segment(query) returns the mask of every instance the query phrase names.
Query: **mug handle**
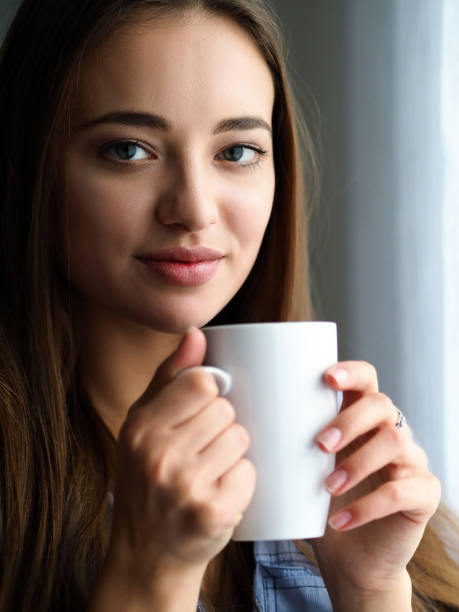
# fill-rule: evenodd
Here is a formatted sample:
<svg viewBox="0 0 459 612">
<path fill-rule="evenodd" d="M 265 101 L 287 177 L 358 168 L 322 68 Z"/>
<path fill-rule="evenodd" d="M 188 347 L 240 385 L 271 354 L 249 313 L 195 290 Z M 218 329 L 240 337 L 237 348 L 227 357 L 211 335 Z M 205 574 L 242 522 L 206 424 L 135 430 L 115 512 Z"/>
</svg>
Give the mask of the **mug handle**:
<svg viewBox="0 0 459 612">
<path fill-rule="evenodd" d="M 211 366 L 193 366 L 195 367 L 188 368 L 181 371 L 178 376 L 186 372 L 198 369 L 203 370 L 213 375 L 219 390 L 219 395 L 224 396 L 228 394 L 231 388 L 232 384 L 232 379 L 231 375 L 224 371 L 218 368 Z"/>
</svg>

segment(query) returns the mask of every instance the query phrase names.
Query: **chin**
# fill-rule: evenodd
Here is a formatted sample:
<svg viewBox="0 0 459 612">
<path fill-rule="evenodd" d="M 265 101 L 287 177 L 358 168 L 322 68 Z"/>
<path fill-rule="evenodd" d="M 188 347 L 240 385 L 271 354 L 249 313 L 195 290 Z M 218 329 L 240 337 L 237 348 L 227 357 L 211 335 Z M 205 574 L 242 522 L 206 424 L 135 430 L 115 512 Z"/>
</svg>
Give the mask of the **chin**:
<svg viewBox="0 0 459 612">
<path fill-rule="evenodd" d="M 183 334 L 191 327 L 196 327 L 200 328 L 204 326 L 216 316 L 219 311 L 207 314 L 203 313 L 194 315 L 190 310 L 175 312 L 169 311 L 165 313 L 160 313 L 156 312 L 154 317 L 148 316 L 140 322 L 147 327 L 164 333 L 175 334 Z"/>
<path fill-rule="evenodd" d="M 228 292 L 226 295 L 221 295 L 219 301 L 209 294 L 205 297 L 193 295 L 172 299 L 161 299 L 151 300 L 139 311 L 135 313 L 131 311 L 132 316 L 136 314 L 142 318 L 141 323 L 149 328 L 167 333 L 178 334 L 184 334 L 191 326 L 200 328 L 206 325 L 214 319 L 225 307 L 232 300 L 233 294 Z"/>
</svg>

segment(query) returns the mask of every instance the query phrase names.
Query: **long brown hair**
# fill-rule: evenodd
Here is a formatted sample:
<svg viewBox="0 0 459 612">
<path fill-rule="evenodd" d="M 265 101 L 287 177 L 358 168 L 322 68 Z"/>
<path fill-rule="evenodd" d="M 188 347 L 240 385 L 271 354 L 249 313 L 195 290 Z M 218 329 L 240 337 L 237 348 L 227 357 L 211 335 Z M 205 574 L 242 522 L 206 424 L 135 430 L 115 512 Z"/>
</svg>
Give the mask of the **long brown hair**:
<svg viewBox="0 0 459 612">
<path fill-rule="evenodd" d="M 275 86 L 273 125 L 276 178 L 274 209 L 256 264 L 243 287 L 213 322 L 312 319 L 306 251 L 307 208 L 317 191 L 317 170 L 311 136 L 299 118 L 288 81 L 281 36 L 272 9 L 262 0 L 24 0 L 3 44 L 0 60 L 0 160 L 0 400 L 0 610 L 84 610 L 104 558 L 109 536 L 106 502 L 116 474 L 115 443 L 87 399 L 78 379 L 78 341 L 70 287 L 57 266 L 55 237 L 59 202 L 56 196 L 60 155 L 69 132 L 72 101 L 78 84 L 78 73 L 86 54 L 121 24 L 173 11 L 200 10 L 233 19 L 251 35 L 270 68 Z M 223 606 L 237 601 L 251 610 L 251 547 L 232 542 L 213 565 L 213 585 L 218 584 Z M 452 572 L 437 592 L 428 589 L 438 583 L 432 560 L 418 561 L 424 583 L 419 582 L 419 592 L 440 601 L 459 602 L 443 596 L 459 575 L 446 550 L 440 573 L 444 579 L 447 566 Z M 218 607 L 211 587 L 205 598 Z M 434 531 L 428 535 L 445 551 Z"/>
</svg>

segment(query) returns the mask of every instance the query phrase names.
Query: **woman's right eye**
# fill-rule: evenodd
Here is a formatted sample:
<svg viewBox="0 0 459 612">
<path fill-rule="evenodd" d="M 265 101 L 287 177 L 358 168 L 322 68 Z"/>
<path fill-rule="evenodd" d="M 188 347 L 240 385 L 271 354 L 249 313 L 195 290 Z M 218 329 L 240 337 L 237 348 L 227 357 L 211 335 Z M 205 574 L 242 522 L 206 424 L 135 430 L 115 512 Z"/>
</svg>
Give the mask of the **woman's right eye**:
<svg viewBox="0 0 459 612">
<path fill-rule="evenodd" d="M 122 163 L 133 161 L 141 161 L 149 158 L 150 154 L 138 142 L 132 141 L 118 141 L 107 146 L 103 149 L 103 153 L 108 156 L 114 161 Z"/>
</svg>

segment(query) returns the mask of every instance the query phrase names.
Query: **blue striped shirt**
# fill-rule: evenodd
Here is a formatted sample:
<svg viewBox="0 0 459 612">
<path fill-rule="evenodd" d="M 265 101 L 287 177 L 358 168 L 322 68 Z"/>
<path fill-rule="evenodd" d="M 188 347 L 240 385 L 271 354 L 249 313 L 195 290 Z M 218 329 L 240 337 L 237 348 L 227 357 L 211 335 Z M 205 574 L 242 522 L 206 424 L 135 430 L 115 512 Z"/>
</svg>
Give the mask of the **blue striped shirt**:
<svg viewBox="0 0 459 612">
<path fill-rule="evenodd" d="M 292 541 L 275 541 L 271 542 L 254 542 L 255 567 L 254 582 L 254 596 L 260 612 L 332 612 L 333 609 L 322 577 L 318 567 L 310 561 L 300 552 Z M 205 612 L 205 608 L 201 604 L 197 607 L 199 612 Z"/>
</svg>

